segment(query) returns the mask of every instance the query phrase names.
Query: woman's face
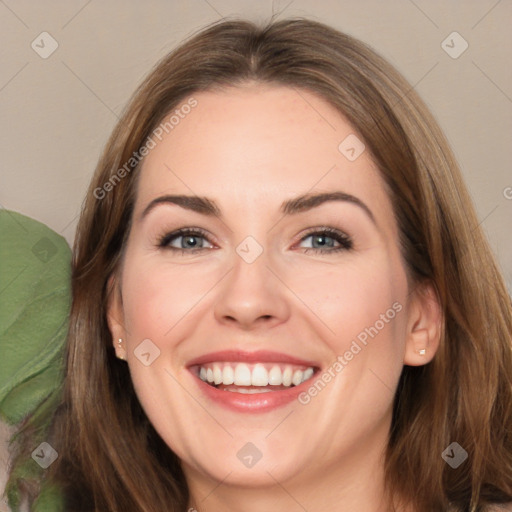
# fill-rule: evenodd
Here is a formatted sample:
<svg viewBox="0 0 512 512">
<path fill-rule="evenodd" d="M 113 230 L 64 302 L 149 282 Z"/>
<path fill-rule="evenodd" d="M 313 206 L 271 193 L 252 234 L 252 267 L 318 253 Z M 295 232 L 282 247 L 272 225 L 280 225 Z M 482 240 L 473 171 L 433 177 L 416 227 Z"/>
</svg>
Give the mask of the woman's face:
<svg viewBox="0 0 512 512">
<path fill-rule="evenodd" d="M 393 397 L 406 355 L 412 307 L 392 209 L 382 178 L 350 126 L 328 103 L 307 91 L 259 85 L 193 94 L 198 104 L 161 138 L 145 159 L 138 186 L 134 217 L 119 281 L 123 301 L 113 300 L 108 314 L 114 337 L 122 337 L 136 393 L 150 421 L 166 443 L 181 458 L 188 477 L 251 486 L 273 485 L 277 482 L 305 481 L 311 486 L 328 467 L 333 478 L 342 467 L 357 481 L 363 466 L 374 468 L 385 446 L 391 418 Z"/>
</svg>

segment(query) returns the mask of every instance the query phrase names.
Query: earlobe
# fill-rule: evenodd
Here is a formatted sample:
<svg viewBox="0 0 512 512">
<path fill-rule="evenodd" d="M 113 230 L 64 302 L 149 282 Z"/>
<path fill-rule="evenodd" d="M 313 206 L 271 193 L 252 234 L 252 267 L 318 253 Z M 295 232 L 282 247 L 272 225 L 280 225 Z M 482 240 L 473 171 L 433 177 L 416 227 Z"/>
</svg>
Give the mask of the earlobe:
<svg viewBox="0 0 512 512">
<path fill-rule="evenodd" d="M 407 326 L 405 351 L 404 358 L 404 364 L 411 366 L 420 366 L 429 363 L 434 357 L 438 349 L 441 340 L 443 316 L 440 301 L 435 287 L 433 283 L 425 283 L 418 286 L 413 293 L 409 309 L 409 317 Z"/>
<path fill-rule="evenodd" d="M 126 359 L 126 351 L 121 340 L 125 339 L 126 332 L 124 325 L 124 316 L 122 302 L 121 292 L 117 283 L 115 276 L 111 276 L 108 281 L 107 286 L 107 309 L 106 313 L 108 325 L 112 336 L 112 344 L 115 349 L 117 357 L 121 359 Z"/>
</svg>

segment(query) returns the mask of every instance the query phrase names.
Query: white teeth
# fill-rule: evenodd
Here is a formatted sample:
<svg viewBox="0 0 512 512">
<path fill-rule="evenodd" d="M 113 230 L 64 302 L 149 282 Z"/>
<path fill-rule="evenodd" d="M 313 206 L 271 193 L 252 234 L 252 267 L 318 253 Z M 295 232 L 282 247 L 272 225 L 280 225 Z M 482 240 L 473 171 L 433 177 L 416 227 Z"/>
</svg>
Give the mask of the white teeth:
<svg viewBox="0 0 512 512">
<path fill-rule="evenodd" d="M 302 380 L 303 372 L 300 370 L 298 370 L 294 372 L 292 380 L 292 383 L 297 386 L 298 385 L 302 382 Z"/>
<path fill-rule="evenodd" d="M 281 385 L 282 383 L 282 374 L 281 369 L 277 366 L 273 366 L 268 375 L 268 383 L 271 385 Z"/>
<path fill-rule="evenodd" d="M 223 380 L 223 372 L 218 364 L 214 364 L 213 369 L 214 384 L 220 384 Z"/>
<path fill-rule="evenodd" d="M 243 363 L 238 363 L 235 369 L 234 378 L 234 384 L 240 386 L 251 386 L 251 372 L 248 366 Z"/>
<path fill-rule="evenodd" d="M 282 384 L 286 386 L 290 386 L 292 383 L 292 374 L 293 374 L 291 366 L 287 366 L 283 372 L 282 375 Z"/>
<path fill-rule="evenodd" d="M 239 363 L 215 362 L 206 364 L 200 367 L 198 374 L 200 379 L 204 381 L 215 385 L 219 387 L 223 385 L 248 386 L 260 387 L 271 386 L 278 386 L 282 385 L 288 387 L 294 385 L 296 386 L 312 377 L 315 371 L 313 367 L 301 368 L 294 367 L 291 365 L 283 365 L 268 363 L 261 363 L 253 364 Z M 271 389 L 260 391 L 262 392 L 271 391 Z M 250 390 L 251 393 L 256 391 Z"/>
<path fill-rule="evenodd" d="M 233 384 L 234 382 L 234 372 L 233 368 L 229 365 L 225 365 L 223 371 L 223 384 L 228 385 Z"/>
<path fill-rule="evenodd" d="M 307 380 L 312 376 L 314 372 L 313 368 L 307 368 L 304 372 L 302 380 L 303 382 Z"/>
<path fill-rule="evenodd" d="M 260 364 L 256 364 L 252 371 L 252 377 L 251 381 L 253 386 L 268 386 L 268 375 L 267 371 L 264 366 Z"/>
</svg>

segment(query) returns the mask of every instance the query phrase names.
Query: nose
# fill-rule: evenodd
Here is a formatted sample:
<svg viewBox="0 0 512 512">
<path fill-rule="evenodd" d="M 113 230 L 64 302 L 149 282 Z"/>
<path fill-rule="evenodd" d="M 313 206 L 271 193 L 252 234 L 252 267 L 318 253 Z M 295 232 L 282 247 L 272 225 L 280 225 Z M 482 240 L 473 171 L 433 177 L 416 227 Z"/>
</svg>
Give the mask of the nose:
<svg viewBox="0 0 512 512">
<path fill-rule="evenodd" d="M 245 330 L 250 330 L 265 326 L 269 328 L 280 324 L 288 319 L 290 313 L 289 292 L 282 280 L 277 277 L 278 273 L 274 268 L 269 268 L 269 259 L 264 251 L 252 264 L 245 261 L 235 253 L 234 266 L 222 282 L 220 290 L 216 298 L 215 317 L 218 322 L 228 325 L 235 325 Z"/>
</svg>

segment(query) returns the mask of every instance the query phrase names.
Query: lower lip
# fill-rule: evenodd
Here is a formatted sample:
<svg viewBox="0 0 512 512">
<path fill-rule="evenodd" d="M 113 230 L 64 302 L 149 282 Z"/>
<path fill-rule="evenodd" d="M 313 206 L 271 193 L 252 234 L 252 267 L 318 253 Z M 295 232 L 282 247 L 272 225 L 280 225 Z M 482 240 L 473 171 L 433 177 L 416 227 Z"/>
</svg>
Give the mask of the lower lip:
<svg viewBox="0 0 512 512">
<path fill-rule="evenodd" d="M 298 395 L 310 385 L 310 382 L 314 376 L 299 385 L 286 390 L 247 394 L 228 391 L 223 391 L 206 383 L 193 374 L 194 379 L 197 383 L 200 390 L 211 400 L 227 408 L 237 412 L 256 413 L 266 412 L 283 406 L 293 401 L 298 399 Z"/>
</svg>

